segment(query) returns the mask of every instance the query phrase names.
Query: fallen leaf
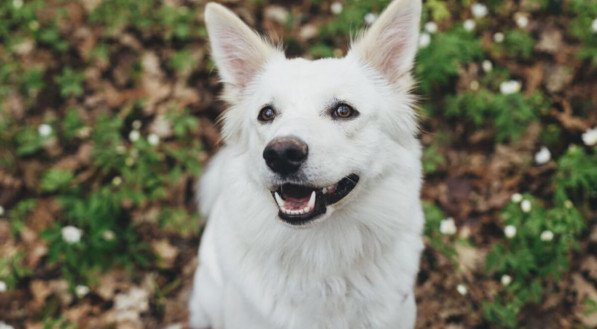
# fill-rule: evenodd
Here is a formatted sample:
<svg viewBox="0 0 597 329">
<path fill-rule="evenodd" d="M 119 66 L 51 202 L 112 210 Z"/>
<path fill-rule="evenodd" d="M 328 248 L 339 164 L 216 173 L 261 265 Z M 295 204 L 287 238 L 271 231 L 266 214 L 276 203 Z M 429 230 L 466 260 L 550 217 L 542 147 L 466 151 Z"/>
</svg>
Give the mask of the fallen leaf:
<svg viewBox="0 0 597 329">
<path fill-rule="evenodd" d="M 161 239 L 163 240 L 153 241 L 151 245 L 153 250 L 159 258 L 158 262 L 158 266 L 164 268 L 169 268 L 173 266 L 177 256 L 179 253 L 179 249 L 171 245 L 167 239 Z"/>
<path fill-rule="evenodd" d="M 459 265 L 464 274 L 471 275 L 476 272 L 482 269 L 484 266 L 485 257 L 487 252 L 477 248 L 468 245 L 462 244 L 456 244 L 455 248 L 456 250 Z"/>
</svg>

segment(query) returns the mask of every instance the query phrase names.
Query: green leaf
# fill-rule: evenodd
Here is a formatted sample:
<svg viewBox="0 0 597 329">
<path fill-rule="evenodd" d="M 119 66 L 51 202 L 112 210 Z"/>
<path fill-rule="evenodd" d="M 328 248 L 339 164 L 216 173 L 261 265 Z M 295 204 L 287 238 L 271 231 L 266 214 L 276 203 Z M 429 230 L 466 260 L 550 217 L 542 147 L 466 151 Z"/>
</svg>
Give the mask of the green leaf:
<svg viewBox="0 0 597 329">
<path fill-rule="evenodd" d="M 41 182 L 41 187 L 42 191 L 47 192 L 53 192 L 64 189 L 67 187 L 74 177 L 73 172 L 69 170 L 57 169 L 52 169 L 46 172 Z"/>
</svg>

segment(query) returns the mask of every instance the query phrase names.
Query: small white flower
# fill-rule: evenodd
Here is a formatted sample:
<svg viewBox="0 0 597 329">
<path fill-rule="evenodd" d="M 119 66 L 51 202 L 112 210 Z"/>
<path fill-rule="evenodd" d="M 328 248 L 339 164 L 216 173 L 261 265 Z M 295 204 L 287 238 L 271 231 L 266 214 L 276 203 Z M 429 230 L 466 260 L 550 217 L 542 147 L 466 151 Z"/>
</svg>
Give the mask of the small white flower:
<svg viewBox="0 0 597 329">
<path fill-rule="evenodd" d="M 480 18 L 485 17 L 488 13 L 488 9 L 486 5 L 478 3 L 476 3 L 471 6 L 471 10 L 472 14 L 475 18 Z"/>
<path fill-rule="evenodd" d="M 126 149 L 127 150 L 125 146 L 121 144 L 120 144 L 116 146 L 116 153 L 121 155 L 126 153 Z"/>
<path fill-rule="evenodd" d="M 509 275 L 506 274 L 501 277 L 501 282 L 503 286 L 508 286 L 512 281 L 512 277 Z"/>
<path fill-rule="evenodd" d="M 507 238 L 510 239 L 514 238 L 516 236 L 517 230 L 515 226 L 511 225 L 507 225 L 504 229 L 504 233 Z"/>
<path fill-rule="evenodd" d="M 597 144 L 597 127 L 596 127 L 586 131 L 586 132 L 582 134 L 582 139 L 585 145 L 588 146 L 592 146 L 596 144 Z"/>
<path fill-rule="evenodd" d="M 521 83 L 517 81 L 513 80 L 509 80 L 511 81 L 506 81 L 501 83 L 500 86 L 500 92 L 505 95 L 512 94 L 520 92 L 521 88 Z"/>
<path fill-rule="evenodd" d="M 125 165 L 129 167 L 132 167 L 135 163 L 135 159 L 132 157 L 127 157 L 125 160 Z"/>
<path fill-rule="evenodd" d="M 554 233 L 552 231 L 548 230 L 541 232 L 540 238 L 542 241 L 547 242 L 552 241 L 554 237 Z"/>
<path fill-rule="evenodd" d="M 107 230 L 102 233 L 102 238 L 107 241 L 113 241 L 115 238 L 115 234 L 114 232 L 110 230 Z"/>
<path fill-rule="evenodd" d="M 131 142 L 135 142 L 139 140 L 140 138 L 140 132 L 137 130 L 132 130 L 129 134 L 129 139 Z"/>
<path fill-rule="evenodd" d="M 515 203 L 518 203 L 522 201 L 523 200 L 523 196 L 519 193 L 514 193 L 511 197 L 511 201 Z"/>
<path fill-rule="evenodd" d="M 436 23 L 432 21 L 428 22 L 424 25 L 425 32 L 426 31 L 431 34 L 433 34 L 437 32 L 438 31 L 438 27 Z"/>
<path fill-rule="evenodd" d="M 531 211 L 532 207 L 531 201 L 526 199 L 522 201 L 520 205 L 521 209 L 524 213 L 529 213 Z"/>
<path fill-rule="evenodd" d="M 119 186 L 121 185 L 123 181 L 121 177 L 119 176 L 117 176 L 112 179 L 112 184 L 115 186 Z"/>
<path fill-rule="evenodd" d="M 331 7 L 330 7 L 333 14 L 337 15 L 341 13 L 343 11 L 343 7 L 342 3 L 338 2 L 333 2 L 335 3 L 332 3 Z"/>
<path fill-rule="evenodd" d="M 148 140 L 149 144 L 153 146 L 157 146 L 159 144 L 160 140 L 159 136 L 153 133 L 148 136 Z"/>
<path fill-rule="evenodd" d="M 65 242 L 69 244 L 72 244 L 80 242 L 83 232 L 79 228 L 69 225 L 61 229 L 61 231 L 62 237 Z"/>
<path fill-rule="evenodd" d="M 484 60 L 482 63 L 482 68 L 484 72 L 488 73 L 492 71 L 493 70 L 493 66 L 492 62 L 488 60 Z"/>
<path fill-rule="evenodd" d="M 567 199 L 564 203 L 565 208 L 568 209 L 572 209 L 574 205 L 573 205 L 572 201 L 568 200 Z"/>
<path fill-rule="evenodd" d="M 430 34 L 424 32 L 420 34 L 419 41 L 419 48 L 426 48 L 431 42 L 431 38 Z"/>
<path fill-rule="evenodd" d="M 134 130 L 139 130 L 142 126 L 142 122 L 139 120 L 134 120 L 132 124 L 133 131 Z"/>
<path fill-rule="evenodd" d="M 463 26 L 466 31 L 473 31 L 475 29 L 476 25 L 475 21 L 471 19 L 468 19 L 464 21 Z"/>
<path fill-rule="evenodd" d="M 87 295 L 90 291 L 89 287 L 88 287 L 84 285 L 77 285 L 75 288 L 75 294 L 76 294 L 78 298 L 82 298 Z"/>
<path fill-rule="evenodd" d="M 0 329 L 14 329 L 14 327 L 10 325 L 5 323 L 6 322 L 0 322 Z"/>
<path fill-rule="evenodd" d="M 368 13 L 364 16 L 364 20 L 367 25 L 371 25 L 377 20 L 378 16 L 377 14 L 373 13 Z"/>
<path fill-rule="evenodd" d="M 24 3 L 23 0 L 13 0 L 13 7 L 17 9 L 23 8 L 22 7 Z"/>
<path fill-rule="evenodd" d="M 498 43 L 502 43 L 505 39 L 505 35 L 501 32 L 496 32 L 493 36 L 493 38 L 494 42 Z"/>
<path fill-rule="evenodd" d="M 470 83 L 470 85 L 469 86 L 471 90 L 476 91 L 480 88 L 480 85 L 478 81 L 474 80 Z"/>
<path fill-rule="evenodd" d="M 1 206 L 0 207 L 0 216 L 3 216 L 5 212 L 4 208 Z"/>
<path fill-rule="evenodd" d="M 592 21 L 591 29 L 593 33 L 597 33 L 597 18 Z"/>
<path fill-rule="evenodd" d="M 527 16 L 521 13 L 517 13 L 515 16 L 515 21 L 518 27 L 522 29 L 526 28 L 528 26 L 529 20 Z"/>
<path fill-rule="evenodd" d="M 551 153 L 547 147 L 543 146 L 535 155 L 535 162 L 540 165 L 542 165 L 550 161 L 551 159 Z"/>
<path fill-rule="evenodd" d="M 462 284 L 458 284 L 456 288 L 459 294 L 463 295 L 463 296 L 467 295 L 468 291 L 466 285 L 461 283 Z"/>
<path fill-rule="evenodd" d="M 0 293 L 6 292 L 8 288 L 6 282 L 2 281 L 0 281 Z"/>
<path fill-rule="evenodd" d="M 439 229 L 441 234 L 448 235 L 453 235 L 457 232 L 457 228 L 456 226 L 453 218 L 449 217 L 440 221 L 440 227 Z"/>
<path fill-rule="evenodd" d="M 38 131 L 39 135 L 43 137 L 47 137 L 51 135 L 53 130 L 51 126 L 45 123 L 38 126 Z"/>
</svg>

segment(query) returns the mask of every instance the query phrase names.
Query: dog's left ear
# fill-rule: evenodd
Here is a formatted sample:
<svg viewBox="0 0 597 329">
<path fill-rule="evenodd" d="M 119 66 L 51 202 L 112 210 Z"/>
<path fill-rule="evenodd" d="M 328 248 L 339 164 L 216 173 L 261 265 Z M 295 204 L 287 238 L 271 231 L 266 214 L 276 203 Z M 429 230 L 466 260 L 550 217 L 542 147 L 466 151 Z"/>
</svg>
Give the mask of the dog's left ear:
<svg viewBox="0 0 597 329">
<path fill-rule="evenodd" d="M 394 0 L 360 39 L 355 42 L 351 48 L 349 55 L 355 55 L 374 68 L 392 83 L 398 80 L 412 69 L 418 46 L 419 27 L 422 7 L 421 0 Z"/>
<path fill-rule="evenodd" d="M 263 39 L 232 12 L 221 5 L 212 2 L 207 4 L 205 10 L 205 20 L 211 46 L 212 55 L 218 68 L 221 77 L 224 83 L 242 89 L 263 67 L 268 60 L 273 56 L 285 56 L 282 52 Z"/>
</svg>

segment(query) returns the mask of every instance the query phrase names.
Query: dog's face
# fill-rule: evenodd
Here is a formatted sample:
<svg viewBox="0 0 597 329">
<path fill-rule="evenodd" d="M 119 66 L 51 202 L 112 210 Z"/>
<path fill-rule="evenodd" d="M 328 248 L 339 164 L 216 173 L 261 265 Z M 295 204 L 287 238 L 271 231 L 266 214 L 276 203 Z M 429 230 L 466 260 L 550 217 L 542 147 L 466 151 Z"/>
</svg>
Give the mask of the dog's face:
<svg viewBox="0 0 597 329">
<path fill-rule="evenodd" d="M 342 207 L 353 197 L 358 197 L 359 187 L 375 181 L 395 161 L 385 161 L 384 157 L 406 156 L 415 146 L 416 125 L 412 105 L 410 71 L 416 50 L 421 5 L 419 0 L 394 1 L 344 58 L 311 61 L 303 59 L 286 59 L 280 51 L 268 45 L 227 9 L 218 5 L 208 4 L 206 18 L 214 58 L 226 87 L 226 98 L 232 106 L 226 113 L 224 119 L 224 135 L 227 143 L 239 145 L 246 153 L 246 167 L 252 179 L 272 194 L 272 201 L 279 209 L 279 217 L 291 225 L 301 225 L 327 217 L 336 209 Z"/>
</svg>

